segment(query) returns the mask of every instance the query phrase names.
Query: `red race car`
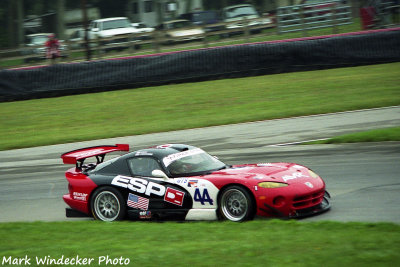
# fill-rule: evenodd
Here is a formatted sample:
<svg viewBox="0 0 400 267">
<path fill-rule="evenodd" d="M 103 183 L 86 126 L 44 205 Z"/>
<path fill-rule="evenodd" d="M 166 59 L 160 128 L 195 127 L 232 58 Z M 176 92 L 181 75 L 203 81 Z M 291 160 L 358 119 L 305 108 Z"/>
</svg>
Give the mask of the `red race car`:
<svg viewBox="0 0 400 267">
<path fill-rule="evenodd" d="M 326 191 L 324 181 L 310 169 L 294 163 L 270 163 L 248 164 L 229 166 L 197 147 L 181 144 L 166 144 L 136 151 L 104 161 L 105 154 L 117 151 L 129 151 L 129 145 L 114 145 L 85 148 L 66 153 L 61 156 L 65 164 L 76 164 L 75 168 L 69 169 L 66 173 L 69 191 L 62 199 L 71 207 L 66 209 L 66 217 L 92 216 L 96 219 L 106 221 L 121 220 L 125 218 L 136 219 L 213 220 L 222 219 L 238 222 L 253 219 L 256 215 L 265 217 L 296 218 L 313 215 L 330 209 L 329 195 Z M 84 164 L 85 159 L 95 157 L 96 163 Z"/>
</svg>

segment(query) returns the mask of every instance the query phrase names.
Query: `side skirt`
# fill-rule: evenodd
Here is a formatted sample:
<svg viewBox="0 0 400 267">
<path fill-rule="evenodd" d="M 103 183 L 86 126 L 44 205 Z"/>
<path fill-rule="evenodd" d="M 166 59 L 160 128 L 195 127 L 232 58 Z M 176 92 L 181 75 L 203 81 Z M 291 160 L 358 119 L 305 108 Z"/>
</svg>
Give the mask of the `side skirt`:
<svg viewBox="0 0 400 267">
<path fill-rule="evenodd" d="M 128 215 L 129 219 L 138 220 L 184 220 L 195 221 L 202 220 L 207 221 L 214 220 L 218 220 L 216 210 L 214 209 L 182 209 L 178 210 L 172 209 L 163 209 L 141 210 L 137 210 L 133 209 L 128 211 Z"/>
</svg>

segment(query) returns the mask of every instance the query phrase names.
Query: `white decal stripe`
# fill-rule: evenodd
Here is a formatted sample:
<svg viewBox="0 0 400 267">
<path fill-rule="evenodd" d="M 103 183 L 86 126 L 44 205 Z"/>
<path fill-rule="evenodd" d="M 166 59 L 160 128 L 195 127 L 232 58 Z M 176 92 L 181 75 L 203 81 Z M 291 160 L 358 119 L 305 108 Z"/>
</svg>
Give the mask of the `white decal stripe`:
<svg viewBox="0 0 400 267">
<path fill-rule="evenodd" d="M 196 149 L 188 150 L 170 155 L 164 158 L 163 159 L 164 165 L 167 166 L 171 164 L 172 162 L 185 157 L 194 155 L 204 153 L 203 149 L 197 148 Z"/>
</svg>

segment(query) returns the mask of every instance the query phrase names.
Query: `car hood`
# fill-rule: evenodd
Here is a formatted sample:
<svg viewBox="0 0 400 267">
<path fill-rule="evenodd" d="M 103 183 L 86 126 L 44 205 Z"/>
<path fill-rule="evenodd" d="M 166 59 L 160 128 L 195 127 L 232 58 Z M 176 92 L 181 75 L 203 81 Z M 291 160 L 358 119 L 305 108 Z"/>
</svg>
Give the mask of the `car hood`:
<svg viewBox="0 0 400 267">
<path fill-rule="evenodd" d="M 103 37 L 111 37 L 111 36 L 127 34 L 135 33 L 140 32 L 137 29 L 133 28 L 116 28 L 118 29 L 114 29 L 104 30 L 98 33 Z"/>
<path fill-rule="evenodd" d="M 231 18 L 228 18 L 223 21 L 225 22 L 235 22 L 239 21 L 246 20 L 258 19 L 260 17 L 257 15 L 242 15 L 244 16 L 239 16 Z"/>
<path fill-rule="evenodd" d="M 278 182 L 282 183 L 293 184 L 304 183 L 308 181 L 322 180 L 319 176 L 304 166 L 292 163 L 262 163 L 258 164 L 236 165 L 228 169 L 220 170 L 212 173 L 208 176 L 215 178 L 227 178 L 252 180 L 257 183 L 264 181 Z"/>
<path fill-rule="evenodd" d="M 178 37 L 194 35 L 202 34 L 205 32 L 202 29 L 198 28 L 195 28 L 191 29 L 184 29 L 172 30 L 168 31 L 168 34 L 174 37 Z"/>
</svg>

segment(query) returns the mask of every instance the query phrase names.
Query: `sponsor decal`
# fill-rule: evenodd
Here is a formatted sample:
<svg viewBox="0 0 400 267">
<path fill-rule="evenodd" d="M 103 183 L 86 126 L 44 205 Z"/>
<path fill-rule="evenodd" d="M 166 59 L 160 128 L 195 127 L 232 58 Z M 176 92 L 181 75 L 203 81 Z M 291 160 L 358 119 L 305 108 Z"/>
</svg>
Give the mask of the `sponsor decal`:
<svg viewBox="0 0 400 267">
<path fill-rule="evenodd" d="M 188 185 L 186 186 L 191 187 L 196 187 L 194 188 L 198 187 L 198 180 L 189 180 Z"/>
<path fill-rule="evenodd" d="M 154 154 L 146 151 L 139 151 L 135 153 L 135 156 L 150 156 Z"/>
<path fill-rule="evenodd" d="M 168 187 L 165 194 L 164 199 L 164 201 L 177 205 L 182 206 L 185 193 L 181 191 Z"/>
<path fill-rule="evenodd" d="M 149 199 L 138 196 L 134 194 L 129 193 L 127 203 L 128 206 L 132 208 L 143 210 L 148 210 L 149 200 Z"/>
<path fill-rule="evenodd" d="M 274 166 L 274 164 L 272 163 L 258 163 L 257 166 L 262 167 Z"/>
<path fill-rule="evenodd" d="M 84 193 L 77 192 L 73 192 L 73 199 L 77 200 L 86 201 L 87 201 L 87 198 L 88 194 Z"/>
<path fill-rule="evenodd" d="M 199 186 L 206 186 L 203 184 L 199 184 L 199 180 L 197 179 L 180 178 L 179 178 L 175 180 L 175 183 L 181 185 L 186 185 L 188 187 L 193 187 L 195 188 Z"/>
<path fill-rule="evenodd" d="M 171 163 L 177 160 L 185 157 L 203 153 L 205 153 L 202 149 L 198 148 L 190 150 L 188 150 L 181 152 L 172 154 L 168 156 L 163 158 L 163 162 L 165 166 L 169 166 Z"/>
<path fill-rule="evenodd" d="M 118 175 L 112 180 L 111 184 L 114 185 L 124 188 L 127 188 L 132 191 L 135 192 L 149 196 L 154 195 L 160 196 L 164 196 L 165 190 L 166 190 L 165 186 L 140 178 L 135 178 L 124 176 Z"/>
<path fill-rule="evenodd" d="M 177 178 L 176 180 L 175 178 L 175 183 L 178 184 L 186 184 L 188 182 L 188 178 Z"/>
<path fill-rule="evenodd" d="M 285 175 L 281 178 L 286 182 L 289 180 L 295 179 L 303 177 L 309 177 L 299 172 L 294 172 L 296 173 L 292 173 L 292 175 Z"/>
<path fill-rule="evenodd" d="M 152 215 L 151 216 L 151 211 L 140 211 L 139 214 L 139 218 L 142 219 L 151 219 Z"/>
<path fill-rule="evenodd" d="M 258 163 L 257 166 L 260 167 L 273 167 L 277 168 L 286 169 L 286 167 L 274 164 L 275 163 Z"/>
<path fill-rule="evenodd" d="M 172 144 L 166 144 L 162 145 L 156 146 L 156 148 L 161 149 L 168 148 L 172 146 Z"/>
<path fill-rule="evenodd" d="M 237 167 L 229 169 L 223 170 L 228 173 L 233 173 L 247 171 L 253 170 L 255 167 L 246 166 L 244 167 Z"/>
<path fill-rule="evenodd" d="M 296 165 L 298 164 L 292 166 L 295 168 L 300 169 L 305 169 L 305 167 L 300 165 Z"/>
<path fill-rule="evenodd" d="M 312 183 L 310 182 L 305 182 L 305 185 L 311 188 L 313 188 L 314 187 Z"/>
<path fill-rule="evenodd" d="M 82 152 L 84 151 L 78 151 L 74 153 L 70 154 L 70 156 L 75 157 L 79 156 L 82 157 L 89 157 L 93 155 L 95 155 L 104 151 L 102 148 L 98 148 L 100 149 L 94 149 L 90 151 Z"/>
</svg>

